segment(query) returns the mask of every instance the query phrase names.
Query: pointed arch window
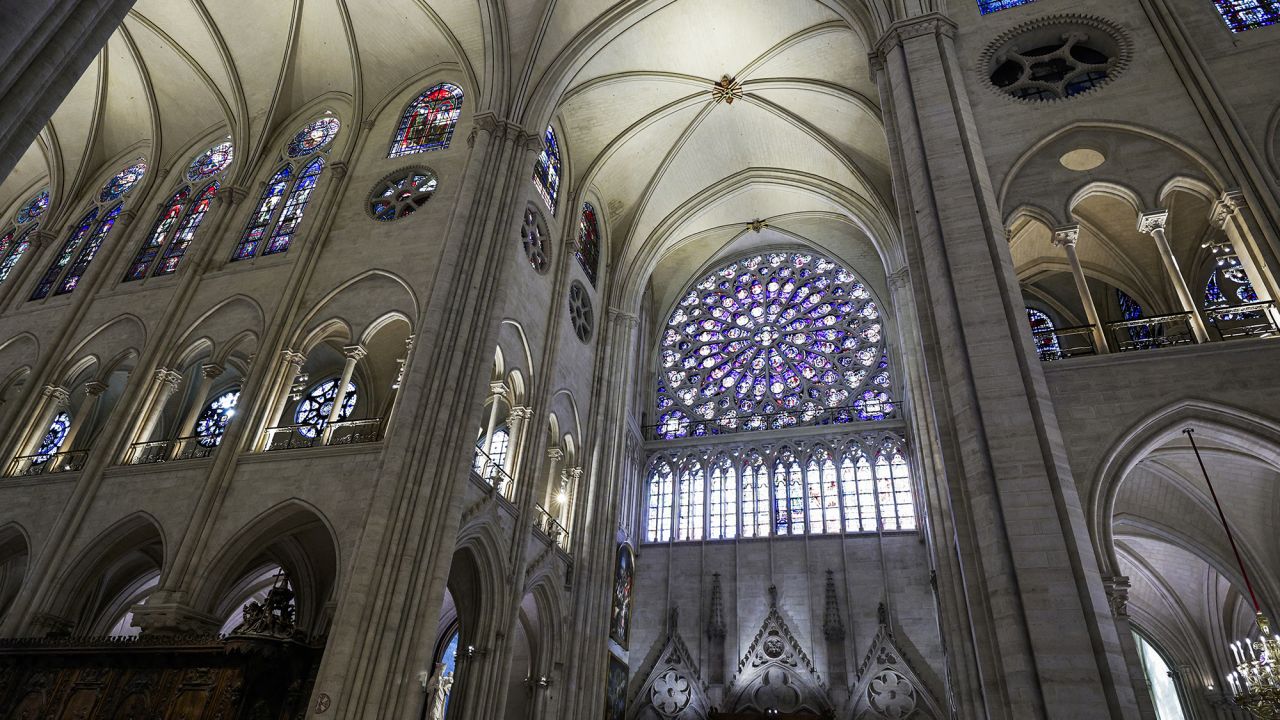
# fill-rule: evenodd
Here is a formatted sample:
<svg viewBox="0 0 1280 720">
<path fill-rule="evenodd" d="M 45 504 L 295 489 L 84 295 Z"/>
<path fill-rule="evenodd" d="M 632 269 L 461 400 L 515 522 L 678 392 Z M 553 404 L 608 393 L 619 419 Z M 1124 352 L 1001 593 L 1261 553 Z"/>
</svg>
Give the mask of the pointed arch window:
<svg viewBox="0 0 1280 720">
<path fill-rule="evenodd" d="M 769 535 L 772 518 L 769 479 L 767 467 L 759 454 L 754 452 L 748 454 L 744 467 L 742 481 L 742 537 L 765 537 Z"/>
<path fill-rule="evenodd" d="M 844 456 L 841 467 L 841 490 L 846 532 L 875 532 L 878 528 L 874 478 L 871 465 L 866 456 L 860 449 L 852 448 Z"/>
<path fill-rule="evenodd" d="M 1134 347 L 1141 348 L 1149 348 L 1155 346 L 1164 333 L 1164 325 L 1138 325 L 1127 328 L 1127 333 Z M 1116 296 L 1122 319 L 1126 321 L 1139 320 L 1145 317 L 1144 309 L 1137 301 L 1122 290 L 1116 288 Z"/>
<path fill-rule="evenodd" d="M 146 277 L 149 272 L 156 277 L 172 274 L 176 271 L 182 258 L 192 242 L 220 187 L 219 182 L 213 181 L 191 199 L 191 186 L 183 187 L 173 195 L 126 273 L 125 282 L 140 280 Z M 156 257 L 162 258 L 156 263 Z"/>
<path fill-rule="evenodd" d="M 884 530 L 889 531 L 912 530 L 916 528 L 915 508 L 909 468 L 899 443 L 895 439 L 885 442 L 877 458 L 875 470 L 881 520 Z"/>
<path fill-rule="evenodd" d="M 1026 310 L 1033 335 L 1034 344 L 1041 359 L 1057 359 L 1063 356 L 1058 338 L 1055 332 L 1056 328 L 1052 320 L 1046 313 L 1028 306 Z"/>
<path fill-rule="evenodd" d="M 423 92 L 408 106 L 403 114 L 388 155 L 391 158 L 449 147 L 458 120 L 463 102 L 463 91 L 457 85 L 441 83 Z"/>
<path fill-rule="evenodd" d="M 274 232 L 262 253 L 264 255 L 279 253 L 287 251 L 302 220 L 309 201 L 324 167 L 324 159 L 317 157 L 305 166 L 294 185 L 282 211 Z"/>
<path fill-rule="evenodd" d="M 1206 284 L 1204 302 L 1205 309 L 1217 310 L 1243 304 L 1258 303 L 1258 296 L 1251 282 L 1243 269 L 1237 265 L 1221 269 L 1215 268 L 1210 274 Z M 1216 320 L 1229 321 L 1258 317 L 1259 313 L 1251 311 L 1216 314 Z"/>
<path fill-rule="evenodd" d="M 673 472 L 669 462 L 661 460 L 650 469 L 647 496 L 646 538 L 647 542 L 666 542 L 671 540 L 673 512 Z"/>
<path fill-rule="evenodd" d="M 326 165 L 324 156 L 341 127 L 337 118 L 327 115 L 301 129 L 286 146 L 286 156 L 294 159 L 279 167 L 268 182 L 230 259 L 236 261 L 285 252 L 289 249 L 304 218 L 305 212 Z"/>
<path fill-rule="evenodd" d="M 1280 23 L 1280 0 L 1214 0 L 1216 8 L 1230 30 L 1235 33 Z"/>
<path fill-rule="evenodd" d="M 991 13 L 1034 2 L 1034 0 L 978 0 L 978 5 L 980 13 L 984 15 Z"/>
<path fill-rule="evenodd" d="M 124 281 L 138 280 L 145 277 L 152 263 L 164 245 L 171 232 L 180 222 L 183 210 L 190 194 L 190 187 L 183 186 L 171 197 L 127 272 Z"/>
<path fill-rule="evenodd" d="M 30 247 L 31 241 L 30 237 L 34 231 L 38 229 L 38 224 L 34 224 L 19 233 L 16 229 L 12 230 L 0 239 L 0 285 L 4 282 L 10 274 L 13 268 Z"/>
<path fill-rule="evenodd" d="M 823 448 L 817 448 L 811 457 L 807 469 L 806 485 L 808 505 L 808 531 L 812 534 L 841 533 L 840 491 L 838 470 L 828 451 Z"/>
<path fill-rule="evenodd" d="M 698 540 L 703 538 L 704 478 L 702 466 L 698 461 L 689 461 L 682 466 L 676 494 L 678 505 L 676 541 Z"/>
<path fill-rule="evenodd" d="M 36 450 L 31 462 L 34 466 L 46 462 L 60 451 L 71 426 L 71 416 L 66 412 L 59 412 L 54 418 Z"/>
<path fill-rule="evenodd" d="M 600 254 L 600 238 L 598 221 L 595 208 L 589 203 L 584 202 L 582 208 L 577 239 L 575 249 L 575 255 L 583 271 L 594 288 L 597 283 L 598 269 Z"/>
<path fill-rule="evenodd" d="M 92 231 L 99 212 L 98 208 L 94 207 L 88 212 L 83 217 L 64 244 L 55 259 L 39 282 L 31 297 L 34 300 L 46 297 L 81 243 Z"/>
<path fill-rule="evenodd" d="M 774 483 L 774 527 L 776 535 L 800 535 L 805 533 L 805 491 L 804 474 L 800 464 L 791 450 L 785 449 L 780 452 L 775 462 L 773 479 Z"/>
<path fill-rule="evenodd" d="M 234 261 L 252 258 L 256 256 L 258 248 L 269 229 L 276 209 L 282 201 L 286 193 L 293 175 L 292 166 L 286 165 L 278 170 L 268 183 L 256 207 L 231 259 Z"/>
<path fill-rule="evenodd" d="M 738 489 L 737 474 L 733 464 L 727 457 L 721 456 L 712 464 L 709 482 L 709 519 L 708 538 L 713 539 L 731 539 L 737 536 L 737 495 Z"/>
<path fill-rule="evenodd" d="M 552 127 L 548 126 L 545 132 L 544 141 L 544 147 L 535 164 L 533 176 L 533 180 L 538 190 L 551 214 L 555 216 L 561 172 L 561 160 L 557 137 Z"/>
<path fill-rule="evenodd" d="M 70 267 L 55 293 L 57 295 L 70 293 L 77 287 L 84 274 L 100 249 L 103 242 L 113 227 L 124 205 L 116 205 L 99 221 L 94 232 L 84 244 L 74 262 Z"/>
</svg>

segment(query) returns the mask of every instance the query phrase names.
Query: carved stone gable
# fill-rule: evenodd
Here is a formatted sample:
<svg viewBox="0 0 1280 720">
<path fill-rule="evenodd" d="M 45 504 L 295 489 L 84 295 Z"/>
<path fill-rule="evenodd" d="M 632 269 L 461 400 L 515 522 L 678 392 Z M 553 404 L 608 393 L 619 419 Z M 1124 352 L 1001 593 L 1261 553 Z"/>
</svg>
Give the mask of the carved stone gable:
<svg viewBox="0 0 1280 720">
<path fill-rule="evenodd" d="M 778 609 L 776 588 L 770 587 L 771 600 L 770 609 L 754 639 L 739 662 L 737 675 L 730 684 L 726 694 L 728 708 L 737 713 L 778 711 L 784 714 L 806 712 L 824 716 L 830 713 L 832 706 L 825 687 L 810 658 L 795 638 Z"/>
<path fill-rule="evenodd" d="M 706 720 L 711 708 L 699 670 L 678 630 L 675 612 L 669 624 L 666 643 L 651 669 L 635 703 L 636 710 L 632 716 L 636 720 Z"/>
<path fill-rule="evenodd" d="M 924 720 L 930 718 L 937 720 L 945 717 L 925 685 L 897 644 L 887 626 L 882 624 L 859 670 L 858 681 L 852 696 L 854 720 Z"/>
</svg>

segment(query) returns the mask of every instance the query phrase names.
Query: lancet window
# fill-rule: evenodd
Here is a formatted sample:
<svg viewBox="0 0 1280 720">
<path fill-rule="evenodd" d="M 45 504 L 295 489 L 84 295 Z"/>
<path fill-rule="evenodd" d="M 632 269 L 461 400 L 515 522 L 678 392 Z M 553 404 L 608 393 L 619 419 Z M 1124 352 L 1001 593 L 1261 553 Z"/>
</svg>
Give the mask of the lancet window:
<svg viewBox="0 0 1280 720">
<path fill-rule="evenodd" d="M 1214 0 L 1216 8 L 1230 30 L 1235 33 L 1276 24 L 1280 19 L 1280 0 Z"/>
<path fill-rule="evenodd" d="M 38 222 L 25 228 L 12 229 L 0 238 L 0 285 L 6 280 L 14 267 L 30 247 L 32 233 L 38 229 Z"/>
<path fill-rule="evenodd" d="M 147 167 L 145 163 L 138 162 L 124 169 L 111 178 L 98 194 L 98 203 L 87 212 L 77 224 L 38 283 L 30 299 L 35 300 L 43 299 L 51 294 L 58 295 L 71 293 L 76 289 L 105 240 L 110 233 L 124 207 L 123 197 L 135 187 L 145 174 Z"/>
<path fill-rule="evenodd" d="M 457 85 L 442 83 L 427 90 L 417 97 L 406 109 L 402 116 L 387 157 L 396 157 L 448 147 L 459 119 L 463 100 L 463 91 Z"/>
<path fill-rule="evenodd" d="M 148 275 L 161 276 L 175 273 L 186 251 L 191 244 L 219 188 L 218 181 L 213 181 L 207 185 L 191 200 L 191 186 L 180 188 L 170 199 L 125 275 L 124 282 L 140 280 Z M 160 263 L 155 260 L 163 254 Z"/>
<path fill-rule="evenodd" d="M 593 287 L 596 287 L 600 254 L 600 242 L 599 227 L 595 209 L 590 203 L 584 203 L 582 208 L 575 250 L 575 255 L 583 271 Z"/>
<path fill-rule="evenodd" d="M 686 456 L 680 461 L 660 455 L 651 465 L 647 480 L 645 536 L 648 542 L 691 541 L 851 533 L 908 532 L 918 528 L 914 486 L 902 438 L 894 433 L 877 436 L 865 436 L 841 448 L 821 444 L 788 446 L 766 451 L 751 449 L 736 452 Z"/>
<path fill-rule="evenodd" d="M 557 137 L 552 127 L 548 126 L 544 138 L 544 147 L 535 164 L 533 175 L 533 181 L 551 214 L 554 215 L 556 211 L 561 172 L 561 160 Z"/>
<path fill-rule="evenodd" d="M 1042 359 L 1056 359 L 1063 356 L 1053 321 L 1047 314 L 1035 308 L 1027 307 L 1026 310 L 1033 335 L 1033 339 L 1038 353 Z"/>
</svg>

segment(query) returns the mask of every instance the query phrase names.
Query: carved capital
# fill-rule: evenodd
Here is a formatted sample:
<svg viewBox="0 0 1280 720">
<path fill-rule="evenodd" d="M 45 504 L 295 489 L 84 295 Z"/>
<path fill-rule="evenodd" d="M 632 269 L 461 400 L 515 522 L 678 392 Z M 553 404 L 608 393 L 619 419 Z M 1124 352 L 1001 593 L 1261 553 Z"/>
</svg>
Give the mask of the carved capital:
<svg viewBox="0 0 1280 720">
<path fill-rule="evenodd" d="M 1078 241 L 1080 233 L 1080 227 L 1078 224 L 1053 229 L 1052 243 L 1058 247 L 1075 247 Z"/>
<path fill-rule="evenodd" d="M 175 391 L 181 384 L 182 380 L 182 376 L 179 372 L 165 368 L 159 368 L 154 372 L 154 377 L 157 382 L 166 387 L 169 392 Z"/>
<path fill-rule="evenodd" d="M 909 268 L 905 266 L 889 274 L 886 278 L 890 288 L 894 290 L 903 290 L 909 286 L 910 278 Z"/>
<path fill-rule="evenodd" d="M 1163 231 L 1166 229 L 1169 213 L 1167 210 L 1159 210 L 1142 213 L 1139 217 L 1137 227 L 1138 231 L 1144 234 L 1154 234 L 1159 231 Z"/>
<path fill-rule="evenodd" d="M 348 173 L 349 167 L 347 163 L 339 160 L 333 160 L 328 166 L 332 177 L 336 179 L 342 179 Z"/>
<path fill-rule="evenodd" d="M 60 386 L 48 385 L 41 389 L 41 395 L 49 398 L 56 406 L 66 408 L 69 404 L 71 395 L 68 390 Z"/>
<path fill-rule="evenodd" d="M 547 449 L 547 458 L 552 461 L 558 462 L 563 460 L 565 456 L 563 450 L 557 447 L 552 447 Z"/>
<path fill-rule="evenodd" d="M 1209 218 L 1211 223 L 1221 229 L 1225 229 L 1227 223 L 1235 217 L 1247 204 L 1242 192 L 1235 190 L 1230 190 L 1223 193 L 1219 200 L 1214 203 L 1210 210 Z"/>
<path fill-rule="evenodd" d="M 919 37 L 939 35 L 949 37 L 955 37 L 956 27 L 954 22 L 940 13 L 930 13 L 898 21 L 891 25 L 876 43 L 876 52 L 882 58 L 908 40 Z"/>
<path fill-rule="evenodd" d="M 134 210 L 128 209 L 130 210 L 122 210 L 116 218 L 116 224 L 122 227 L 129 227 L 137 217 L 137 212 Z"/>
<path fill-rule="evenodd" d="M 532 416 L 532 410 L 527 407 L 518 406 L 510 409 L 509 414 L 509 418 L 512 420 L 528 421 Z"/>
<path fill-rule="evenodd" d="M 223 365 L 215 363 L 207 363 L 201 365 L 201 372 L 203 377 L 211 380 L 217 378 L 225 371 L 225 367 Z"/>
<path fill-rule="evenodd" d="M 108 384 L 95 380 L 85 382 L 83 389 L 86 396 L 91 397 L 96 397 L 105 393 L 108 388 Z"/>
<path fill-rule="evenodd" d="M 285 349 L 281 351 L 282 361 L 287 365 L 292 365 L 299 369 L 305 363 L 306 357 L 305 355 L 289 349 Z"/>
<path fill-rule="evenodd" d="M 343 349 L 344 357 L 357 361 L 357 362 L 367 356 L 368 353 L 366 347 L 359 345 L 353 345 L 351 346 L 345 346 Z"/>
<path fill-rule="evenodd" d="M 1126 576 L 1108 576 L 1103 578 L 1104 589 L 1113 614 L 1117 618 L 1128 617 L 1128 595 L 1130 587 L 1130 579 Z"/>
<path fill-rule="evenodd" d="M 505 396 L 507 388 L 504 382 L 491 382 L 489 386 L 490 396 L 499 397 Z"/>
</svg>

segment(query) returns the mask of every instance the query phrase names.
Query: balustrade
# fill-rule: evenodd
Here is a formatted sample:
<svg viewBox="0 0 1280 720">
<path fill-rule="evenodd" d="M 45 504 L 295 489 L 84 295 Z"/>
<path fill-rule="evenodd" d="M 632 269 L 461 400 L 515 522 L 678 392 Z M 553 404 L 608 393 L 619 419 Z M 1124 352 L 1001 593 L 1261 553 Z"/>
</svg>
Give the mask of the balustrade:
<svg viewBox="0 0 1280 720">
<path fill-rule="evenodd" d="M 1197 343 L 1194 322 L 1191 312 L 1180 312 L 1125 321 L 1109 323 L 1108 327 L 1116 340 L 1116 347 L 1122 352 L 1155 349 L 1177 345 Z"/>
<path fill-rule="evenodd" d="M 265 431 L 266 437 L 265 451 L 344 445 L 376 442 L 381 439 L 382 425 L 382 418 L 360 419 L 332 423 L 323 429 L 311 424 L 292 425 L 269 428 Z"/>
<path fill-rule="evenodd" d="M 30 477 L 43 475 L 78 471 L 83 468 L 88 456 L 88 450 L 80 451 L 27 455 L 14 458 L 11 462 L 6 474 L 10 477 Z"/>
<path fill-rule="evenodd" d="M 201 459 L 212 456 L 219 444 L 209 437 L 199 436 L 191 436 L 170 440 L 163 440 L 135 443 L 131 446 L 126 463 L 132 465 L 152 464 L 175 460 Z"/>
<path fill-rule="evenodd" d="M 1042 361 L 1051 361 L 1086 355 L 1092 355 L 1097 353 L 1094 340 L 1096 325 L 1082 325 L 1062 328 L 1049 328 L 1033 331 L 1033 335 L 1038 354 Z"/>
<path fill-rule="evenodd" d="M 552 544 L 557 545 L 567 550 L 568 546 L 568 531 L 555 517 L 541 505 L 535 503 L 535 509 L 534 530 L 546 536 Z"/>
<path fill-rule="evenodd" d="M 898 418 L 898 402 L 886 396 L 874 396 L 860 399 L 853 405 L 811 411 L 805 410 L 787 411 L 775 413 L 722 417 L 708 420 L 685 418 L 642 428 L 645 440 L 670 440 L 691 437 L 703 437 L 805 426 L 824 426 L 838 424 L 876 422 Z"/>
</svg>

